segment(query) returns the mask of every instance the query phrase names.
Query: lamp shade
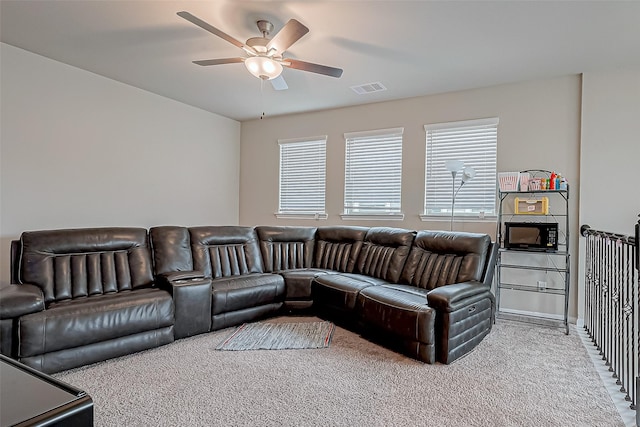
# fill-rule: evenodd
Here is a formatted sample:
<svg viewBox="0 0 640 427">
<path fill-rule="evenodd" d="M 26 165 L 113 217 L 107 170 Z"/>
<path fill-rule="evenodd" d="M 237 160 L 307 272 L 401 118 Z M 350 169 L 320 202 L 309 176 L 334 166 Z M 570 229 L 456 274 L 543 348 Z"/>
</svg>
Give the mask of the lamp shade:
<svg viewBox="0 0 640 427">
<path fill-rule="evenodd" d="M 249 72 L 260 79 L 269 80 L 276 78 L 282 73 L 283 68 L 280 63 L 266 56 L 256 56 L 245 59 L 244 63 Z"/>
<path fill-rule="evenodd" d="M 476 173 L 475 169 L 472 167 L 465 167 L 463 170 L 462 176 L 461 178 L 463 183 L 465 183 L 469 181 L 475 177 Z"/>
<path fill-rule="evenodd" d="M 452 172 L 456 172 L 461 170 L 464 166 L 464 162 L 460 160 L 446 160 L 445 163 L 445 167 L 448 171 Z"/>
</svg>

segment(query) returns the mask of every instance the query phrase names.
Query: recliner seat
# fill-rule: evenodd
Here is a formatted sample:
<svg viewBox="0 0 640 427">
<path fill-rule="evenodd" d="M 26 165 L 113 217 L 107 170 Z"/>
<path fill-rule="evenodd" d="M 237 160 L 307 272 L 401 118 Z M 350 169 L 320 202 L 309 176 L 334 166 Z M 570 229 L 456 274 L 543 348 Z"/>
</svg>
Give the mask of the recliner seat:
<svg viewBox="0 0 640 427">
<path fill-rule="evenodd" d="M 376 288 L 366 288 L 359 293 L 357 307 L 364 324 L 386 335 L 393 335 L 409 355 L 432 364 L 436 359 L 443 363 L 449 363 L 466 353 L 478 343 L 489 331 L 492 325 L 494 300 L 490 288 L 490 280 L 485 284 L 484 274 L 491 255 L 492 244 L 489 236 L 471 233 L 420 231 L 416 236 L 398 284 L 386 284 Z"/>
<path fill-rule="evenodd" d="M 266 226 L 259 226 L 255 228 L 258 238 L 264 265 L 265 271 L 283 276 L 285 286 L 285 296 L 283 304 L 285 310 L 292 311 L 308 309 L 312 305 L 311 288 L 311 280 L 319 274 L 324 274 L 326 270 L 315 268 L 312 263 L 316 247 L 316 227 Z"/>
<path fill-rule="evenodd" d="M 170 294 L 154 286 L 151 256 L 146 229 L 129 228 L 99 228 L 26 232 L 21 235 L 19 279 L 35 300 L 42 299 L 43 304 L 40 310 L 17 317 L 18 346 L 16 358 L 27 365 L 45 372 L 54 372 L 165 344 L 173 341 L 174 310 Z"/>
<path fill-rule="evenodd" d="M 256 233 L 253 227 L 228 226 L 189 227 L 194 264 L 194 268 L 204 272 L 205 277 L 211 277 L 212 295 L 211 330 L 216 330 L 261 318 L 278 311 L 283 305 L 285 290 L 284 280 L 281 276 L 264 272 Z"/>
<path fill-rule="evenodd" d="M 415 232 L 403 229 L 380 227 L 375 227 L 367 230 L 357 257 L 352 273 L 341 273 L 319 276 L 313 280 L 313 292 L 314 306 L 320 311 L 324 312 L 328 315 L 337 315 L 345 322 L 352 323 L 358 320 L 357 314 L 355 310 L 357 296 L 364 288 L 397 282 L 411 247 Z"/>
</svg>

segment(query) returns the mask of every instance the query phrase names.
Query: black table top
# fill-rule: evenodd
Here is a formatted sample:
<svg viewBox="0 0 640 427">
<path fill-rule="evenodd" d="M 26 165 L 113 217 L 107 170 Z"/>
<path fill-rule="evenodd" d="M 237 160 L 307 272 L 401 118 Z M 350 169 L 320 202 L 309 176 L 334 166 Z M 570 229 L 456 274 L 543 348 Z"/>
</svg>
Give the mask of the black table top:
<svg viewBox="0 0 640 427">
<path fill-rule="evenodd" d="M 38 416 L 75 401 L 86 395 L 84 392 L 27 367 L 5 357 L 0 357 L 0 427 L 11 426 Z"/>
</svg>

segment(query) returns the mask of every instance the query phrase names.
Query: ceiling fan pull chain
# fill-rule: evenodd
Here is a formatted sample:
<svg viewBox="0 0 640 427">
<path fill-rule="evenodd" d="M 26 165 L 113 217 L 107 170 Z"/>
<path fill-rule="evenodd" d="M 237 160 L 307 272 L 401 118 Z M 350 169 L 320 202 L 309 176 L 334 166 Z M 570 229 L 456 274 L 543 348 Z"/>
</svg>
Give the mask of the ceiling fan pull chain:
<svg viewBox="0 0 640 427">
<path fill-rule="evenodd" d="M 261 120 L 263 119 L 265 115 L 264 100 L 264 79 L 260 79 L 261 98 L 261 100 L 262 114 L 260 118 Z"/>
</svg>

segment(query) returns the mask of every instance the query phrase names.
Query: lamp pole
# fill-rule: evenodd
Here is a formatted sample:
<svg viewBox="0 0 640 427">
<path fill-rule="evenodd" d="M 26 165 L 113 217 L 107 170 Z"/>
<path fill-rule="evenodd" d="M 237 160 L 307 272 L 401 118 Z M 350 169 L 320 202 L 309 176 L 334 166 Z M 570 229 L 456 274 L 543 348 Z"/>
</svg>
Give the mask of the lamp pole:
<svg viewBox="0 0 640 427">
<path fill-rule="evenodd" d="M 451 172 L 452 178 L 452 199 L 451 210 L 450 231 L 453 231 L 454 212 L 455 198 L 455 179 L 458 171 L 462 170 L 464 167 L 464 162 L 460 160 L 449 159 L 445 161 L 445 168 Z"/>
<path fill-rule="evenodd" d="M 455 180 L 457 173 L 457 171 L 451 171 L 452 177 L 452 197 L 451 212 L 450 227 L 450 231 L 453 231 L 454 211 L 455 201 L 456 192 L 455 189 Z"/>
<path fill-rule="evenodd" d="M 450 171 L 452 176 L 452 197 L 451 208 L 450 231 L 453 231 L 455 200 L 457 194 L 465 183 L 475 177 L 476 173 L 475 169 L 472 167 L 465 167 L 463 162 L 459 160 L 446 160 L 445 165 L 446 169 Z M 457 174 L 462 169 L 462 176 L 460 186 L 456 191 L 455 187 L 455 181 Z"/>
</svg>

